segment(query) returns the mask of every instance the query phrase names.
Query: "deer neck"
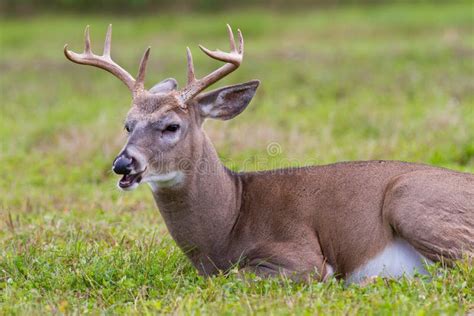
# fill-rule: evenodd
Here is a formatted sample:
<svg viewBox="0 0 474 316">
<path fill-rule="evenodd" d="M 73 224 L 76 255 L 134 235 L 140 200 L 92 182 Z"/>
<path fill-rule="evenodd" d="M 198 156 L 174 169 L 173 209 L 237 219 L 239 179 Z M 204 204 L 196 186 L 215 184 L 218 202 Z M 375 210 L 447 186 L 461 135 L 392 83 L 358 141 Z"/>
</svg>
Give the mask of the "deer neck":
<svg viewBox="0 0 474 316">
<path fill-rule="evenodd" d="M 215 150 L 209 138 L 205 135 L 195 146 L 188 170 L 182 176 L 181 183 L 167 187 L 162 187 L 158 184 L 152 187 L 154 198 L 162 216 L 173 238 L 193 262 L 196 266 L 202 265 L 203 258 L 208 258 L 212 261 L 222 257 L 228 243 L 230 233 L 239 213 L 242 189 L 239 177 L 230 171 L 221 163 Z M 221 268 L 226 264 L 213 261 L 212 266 Z"/>
</svg>

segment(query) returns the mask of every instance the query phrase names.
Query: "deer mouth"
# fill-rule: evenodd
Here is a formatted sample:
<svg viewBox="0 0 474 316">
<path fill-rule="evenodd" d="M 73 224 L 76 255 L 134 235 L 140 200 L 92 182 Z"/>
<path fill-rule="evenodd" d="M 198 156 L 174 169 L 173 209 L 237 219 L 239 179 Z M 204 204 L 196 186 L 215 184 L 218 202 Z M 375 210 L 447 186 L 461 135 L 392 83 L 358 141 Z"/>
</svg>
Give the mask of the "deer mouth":
<svg viewBox="0 0 474 316">
<path fill-rule="evenodd" d="M 118 184 L 120 188 L 125 190 L 134 188 L 139 184 L 142 179 L 142 175 L 145 170 L 142 171 L 137 173 L 132 174 L 122 175 L 124 176 L 120 179 Z"/>
</svg>

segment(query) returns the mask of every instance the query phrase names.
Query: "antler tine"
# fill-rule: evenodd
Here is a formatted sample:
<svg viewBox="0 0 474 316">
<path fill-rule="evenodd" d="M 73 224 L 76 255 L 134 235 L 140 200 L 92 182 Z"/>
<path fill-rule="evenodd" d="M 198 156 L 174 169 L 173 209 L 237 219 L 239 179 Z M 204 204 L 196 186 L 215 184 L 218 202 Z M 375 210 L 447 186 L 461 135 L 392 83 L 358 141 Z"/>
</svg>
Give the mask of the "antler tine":
<svg viewBox="0 0 474 316">
<path fill-rule="evenodd" d="M 110 58 L 111 56 L 111 44 L 112 28 L 112 24 L 109 24 L 106 35 L 104 44 L 103 55 Z"/>
<path fill-rule="evenodd" d="M 90 36 L 89 29 L 89 25 L 87 25 L 85 29 L 85 46 L 84 53 L 90 55 L 92 55 L 91 47 Z"/>
<path fill-rule="evenodd" d="M 191 51 L 189 47 L 186 48 L 187 52 L 187 65 L 188 69 L 187 82 L 188 85 L 196 81 L 195 73 L 194 70 L 193 59 Z"/>
<path fill-rule="evenodd" d="M 230 48 L 231 52 L 235 52 L 236 51 L 234 35 L 233 36 L 233 32 L 229 24 L 226 24 L 228 31 L 229 38 L 230 44 Z"/>
<path fill-rule="evenodd" d="M 191 99 L 206 88 L 224 77 L 238 68 L 242 62 L 243 56 L 243 51 L 244 43 L 242 34 L 240 30 L 238 30 L 239 42 L 239 46 L 237 50 L 232 30 L 229 24 L 227 24 L 227 28 L 230 42 L 230 52 L 228 53 L 218 50 L 212 51 L 199 44 L 199 47 L 205 54 L 214 59 L 225 62 L 227 63 L 201 79 L 195 78 L 192 56 L 189 48 L 187 49 L 188 69 L 188 82 L 185 88 L 181 92 L 181 97 L 184 103 Z"/>
<path fill-rule="evenodd" d="M 135 94 L 135 79 L 125 70 L 111 59 L 110 53 L 111 51 L 111 44 L 112 26 L 109 24 L 104 44 L 103 56 L 94 55 L 92 51 L 89 30 L 89 26 L 86 26 L 85 33 L 85 45 L 84 52 L 80 54 L 73 52 L 68 49 L 68 43 L 64 47 L 64 54 L 69 60 L 75 63 L 97 67 L 105 70 L 111 73 L 122 81 L 128 88 L 131 91 Z M 139 75 L 143 72 L 142 79 L 142 84 L 144 77 L 144 71 L 140 71 Z M 149 57 L 146 52 L 146 59 Z M 144 65 L 146 68 L 146 60 L 145 61 Z"/>
<path fill-rule="evenodd" d="M 238 32 L 239 42 L 239 46 L 238 53 L 243 56 L 244 52 L 244 42 L 242 33 L 240 29 L 238 29 L 237 32 Z"/>
<path fill-rule="evenodd" d="M 146 69 L 149 56 L 151 47 L 148 47 L 145 52 L 141 60 L 137 77 L 134 87 L 134 94 L 136 94 L 140 93 L 144 91 L 144 82 L 146 73 Z"/>
</svg>

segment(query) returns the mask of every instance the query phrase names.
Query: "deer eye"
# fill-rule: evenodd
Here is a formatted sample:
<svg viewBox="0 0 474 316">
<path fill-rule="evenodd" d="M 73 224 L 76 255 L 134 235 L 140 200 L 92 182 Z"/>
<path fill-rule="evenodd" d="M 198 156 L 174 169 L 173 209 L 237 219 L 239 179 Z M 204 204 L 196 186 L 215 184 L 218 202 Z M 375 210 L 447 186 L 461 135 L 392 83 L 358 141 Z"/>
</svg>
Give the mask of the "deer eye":
<svg viewBox="0 0 474 316">
<path fill-rule="evenodd" d="M 170 132 L 176 132 L 180 127 L 180 125 L 178 124 L 171 124 L 167 126 L 165 130 L 165 131 Z"/>
<path fill-rule="evenodd" d="M 132 132 L 131 131 L 131 129 L 130 125 L 126 124 L 124 127 L 124 128 L 127 132 L 128 133 Z"/>
</svg>

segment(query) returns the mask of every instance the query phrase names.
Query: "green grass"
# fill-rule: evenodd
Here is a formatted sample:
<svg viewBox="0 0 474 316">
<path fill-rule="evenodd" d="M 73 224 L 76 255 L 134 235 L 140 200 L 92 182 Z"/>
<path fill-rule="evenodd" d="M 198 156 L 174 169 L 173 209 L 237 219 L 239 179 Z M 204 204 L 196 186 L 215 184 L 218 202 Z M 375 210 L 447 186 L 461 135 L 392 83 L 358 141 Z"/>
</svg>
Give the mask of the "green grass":
<svg viewBox="0 0 474 316">
<path fill-rule="evenodd" d="M 113 56 L 134 74 L 144 48 L 153 45 L 147 86 L 166 77 L 175 77 L 183 84 L 185 77 L 185 46 L 193 48 L 198 76 L 217 66 L 196 49 L 199 42 L 210 48 L 227 49 L 225 22 L 241 28 L 246 40 L 246 57 L 242 68 L 219 85 L 259 78 L 263 84 L 247 111 L 231 122 L 207 122 L 206 127 L 223 160 L 233 169 L 256 170 L 290 165 L 321 164 L 345 160 L 390 159 L 422 162 L 474 173 L 474 38 L 472 5 L 468 2 L 459 4 L 377 6 L 373 8 L 350 7 L 283 14 L 263 11 L 192 15 L 164 14 L 152 17 L 42 16 L 29 19 L 4 19 L 0 21 L 0 174 L 0 314 L 99 313 L 168 313 L 239 314 L 243 313 L 304 314 L 445 314 L 464 313 L 473 308 L 474 271 L 469 263 L 463 261 L 454 269 L 433 268 L 434 279 L 390 281 L 380 279 L 365 287 L 343 285 L 335 281 L 324 284 L 298 284 L 285 280 L 240 280 L 235 275 L 203 278 L 198 275 L 171 239 L 146 187 L 127 195 L 115 189 L 116 178 L 110 171 L 111 162 L 125 140 L 122 123 L 131 98 L 123 84 L 105 72 L 72 64 L 62 56 L 62 47 L 67 41 L 73 50 L 82 51 L 82 33 L 85 25 L 90 23 L 93 48 L 100 53 L 107 23 L 114 23 Z M 277 155 L 267 152 L 267 146 L 276 141 L 282 150 Z"/>
</svg>

